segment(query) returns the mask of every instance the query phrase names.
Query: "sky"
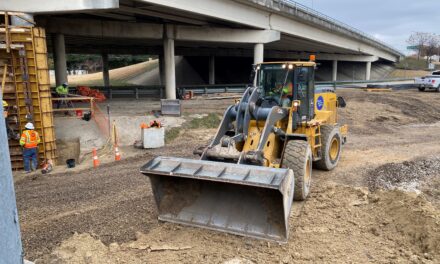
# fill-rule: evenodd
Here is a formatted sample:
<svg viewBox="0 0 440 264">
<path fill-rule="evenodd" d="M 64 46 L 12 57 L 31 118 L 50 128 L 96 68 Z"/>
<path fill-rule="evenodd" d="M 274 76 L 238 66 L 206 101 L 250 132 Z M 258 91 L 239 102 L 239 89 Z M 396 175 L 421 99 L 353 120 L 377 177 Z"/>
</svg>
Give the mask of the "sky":
<svg viewBox="0 0 440 264">
<path fill-rule="evenodd" d="M 413 32 L 426 32 L 440 34 L 440 0 L 295 0 L 299 3 L 310 7 L 324 14 L 347 24 L 379 39 L 389 44 L 403 53 L 408 54 L 406 48 L 408 45 L 406 41 Z"/>
</svg>

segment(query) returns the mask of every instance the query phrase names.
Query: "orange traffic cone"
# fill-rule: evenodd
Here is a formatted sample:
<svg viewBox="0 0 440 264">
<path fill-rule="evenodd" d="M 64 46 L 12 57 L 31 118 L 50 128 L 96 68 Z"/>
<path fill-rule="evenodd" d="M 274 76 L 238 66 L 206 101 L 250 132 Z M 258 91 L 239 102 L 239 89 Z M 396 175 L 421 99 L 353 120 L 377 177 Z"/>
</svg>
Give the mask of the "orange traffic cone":
<svg viewBox="0 0 440 264">
<path fill-rule="evenodd" d="M 117 161 L 121 160 L 121 156 L 117 145 L 115 145 L 115 161 Z"/>
<path fill-rule="evenodd" d="M 95 168 L 99 166 L 99 160 L 97 154 L 96 148 L 93 148 L 93 165 Z"/>
</svg>

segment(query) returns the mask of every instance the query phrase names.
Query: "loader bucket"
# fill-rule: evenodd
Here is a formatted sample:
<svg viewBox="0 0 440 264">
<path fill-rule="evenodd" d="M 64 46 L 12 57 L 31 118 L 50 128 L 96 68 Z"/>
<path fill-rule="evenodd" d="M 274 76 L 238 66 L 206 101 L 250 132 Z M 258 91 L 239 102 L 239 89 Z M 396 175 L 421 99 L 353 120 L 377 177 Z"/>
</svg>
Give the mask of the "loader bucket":
<svg viewBox="0 0 440 264">
<path fill-rule="evenodd" d="M 142 167 L 140 171 L 150 178 L 154 195 L 158 210 L 158 216 L 159 220 L 199 227 L 251 237 L 280 242 L 286 242 L 288 237 L 288 221 L 293 198 L 294 182 L 294 176 L 292 171 L 288 169 L 279 169 L 248 165 L 240 165 L 228 163 L 167 157 L 157 157 Z"/>
</svg>

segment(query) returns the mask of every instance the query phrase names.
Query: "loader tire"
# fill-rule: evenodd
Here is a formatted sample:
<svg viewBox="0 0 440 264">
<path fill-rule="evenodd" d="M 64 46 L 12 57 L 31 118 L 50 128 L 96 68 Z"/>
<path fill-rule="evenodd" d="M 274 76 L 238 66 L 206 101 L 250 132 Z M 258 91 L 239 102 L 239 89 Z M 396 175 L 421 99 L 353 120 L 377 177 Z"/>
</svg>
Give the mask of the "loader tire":
<svg viewBox="0 0 440 264">
<path fill-rule="evenodd" d="M 322 170 L 330 171 L 336 167 L 339 161 L 341 152 L 342 144 L 342 138 L 340 132 L 339 127 L 331 125 L 322 125 L 320 129 L 321 131 L 321 143 L 322 155 L 321 159 L 314 163 L 314 168 Z"/>
<path fill-rule="evenodd" d="M 424 87 L 420 87 L 417 89 L 421 92 L 425 91 L 425 88 Z"/>
<path fill-rule="evenodd" d="M 294 195 L 293 200 L 298 201 L 302 201 L 306 199 L 310 191 L 312 171 L 312 155 L 310 146 L 307 141 L 299 140 L 292 140 L 287 142 L 284 153 L 283 162 L 283 167 L 291 169 L 294 173 L 295 184 L 294 191 Z"/>
</svg>

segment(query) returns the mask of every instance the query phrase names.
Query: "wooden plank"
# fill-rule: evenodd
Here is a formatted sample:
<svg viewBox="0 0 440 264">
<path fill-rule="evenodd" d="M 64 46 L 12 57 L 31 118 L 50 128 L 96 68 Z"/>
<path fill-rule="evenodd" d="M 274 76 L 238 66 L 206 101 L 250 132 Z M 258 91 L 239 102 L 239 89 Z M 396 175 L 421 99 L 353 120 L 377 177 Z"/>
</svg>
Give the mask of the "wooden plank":
<svg viewBox="0 0 440 264">
<path fill-rule="evenodd" d="M 393 91 L 392 88 L 367 88 L 365 89 L 364 90 L 364 91 L 371 92 L 391 92 Z"/>
<path fill-rule="evenodd" d="M 91 112 L 91 108 L 59 108 L 57 109 L 53 109 L 53 112 L 61 112 L 68 111 L 83 110 L 90 110 Z"/>
<path fill-rule="evenodd" d="M 92 97 L 78 96 L 80 97 L 69 97 L 53 98 L 50 100 L 55 101 L 76 101 L 87 100 L 91 101 L 89 100 L 94 100 L 94 98 Z"/>
<path fill-rule="evenodd" d="M 2 82 L 1 88 L 2 90 L 2 99 L 3 97 L 3 92 L 5 89 L 6 76 L 7 70 L 7 66 L 5 63 L 4 68 Z"/>
</svg>

